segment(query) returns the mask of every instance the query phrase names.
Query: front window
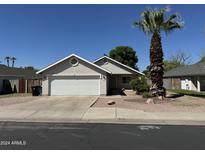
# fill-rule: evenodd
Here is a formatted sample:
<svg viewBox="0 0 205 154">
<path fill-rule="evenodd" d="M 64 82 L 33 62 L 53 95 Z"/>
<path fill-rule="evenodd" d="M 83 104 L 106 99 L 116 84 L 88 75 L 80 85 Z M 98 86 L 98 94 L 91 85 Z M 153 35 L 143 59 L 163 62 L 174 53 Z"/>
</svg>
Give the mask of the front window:
<svg viewBox="0 0 205 154">
<path fill-rule="evenodd" d="M 78 64 L 78 60 L 76 58 L 72 58 L 70 61 L 71 65 L 73 66 L 77 66 Z"/>
<path fill-rule="evenodd" d="M 131 77 L 122 77 L 122 83 L 127 84 L 131 81 Z"/>
<path fill-rule="evenodd" d="M 103 61 L 104 65 L 108 64 L 108 63 L 107 59 L 103 59 Z"/>
</svg>

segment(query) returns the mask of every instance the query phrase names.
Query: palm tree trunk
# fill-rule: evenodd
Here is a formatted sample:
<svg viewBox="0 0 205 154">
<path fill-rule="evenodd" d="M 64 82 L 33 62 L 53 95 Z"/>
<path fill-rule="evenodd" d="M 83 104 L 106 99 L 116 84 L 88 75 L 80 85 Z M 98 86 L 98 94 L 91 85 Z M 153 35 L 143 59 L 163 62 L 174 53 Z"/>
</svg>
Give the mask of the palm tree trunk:
<svg viewBox="0 0 205 154">
<path fill-rule="evenodd" d="M 9 68 L 9 59 L 7 59 L 7 65 Z"/>
<path fill-rule="evenodd" d="M 14 67 L 14 60 L 12 60 L 12 67 Z"/>
<path fill-rule="evenodd" d="M 165 88 L 163 86 L 163 76 L 164 72 L 163 63 L 163 52 L 162 47 L 160 34 L 158 33 L 154 33 L 151 40 L 150 55 L 150 77 L 152 82 L 152 86 L 150 90 L 151 90 L 152 94 L 152 95 L 157 96 L 165 96 Z"/>
</svg>

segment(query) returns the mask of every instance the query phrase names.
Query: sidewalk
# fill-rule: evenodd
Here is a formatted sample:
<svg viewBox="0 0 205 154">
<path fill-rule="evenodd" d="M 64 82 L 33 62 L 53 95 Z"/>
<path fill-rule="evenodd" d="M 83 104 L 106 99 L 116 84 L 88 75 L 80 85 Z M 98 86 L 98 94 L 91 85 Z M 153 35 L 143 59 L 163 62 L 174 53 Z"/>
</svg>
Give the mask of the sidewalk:
<svg viewBox="0 0 205 154">
<path fill-rule="evenodd" d="M 66 116 L 58 111 L 48 112 L 52 115 L 48 117 L 48 115 L 43 118 L 32 118 L 32 116 L 27 117 L 26 114 L 23 114 L 25 112 L 21 112 L 22 114 L 17 116 L 7 116 L 9 117 L 4 116 L 4 117 L 0 116 L 0 121 L 25 122 L 38 122 L 59 123 L 107 123 L 128 124 L 152 124 L 173 125 L 205 125 L 205 113 L 203 112 L 149 112 L 145 112 L 140 110 L 136 110 L 126 109 L 114 107 L 112 108 L 92 107 L 87 110 L 82 116 L 74 117 Z"/>
<path fill-rule="evenodd" d="M 98 107 L 100 108 L 95 107 L 97 108 L 90 108 L 84 115 L 82 119 L 82 120 L 86 120 L 95 121 L 104 120 L 111 121 L 111 120 L 124 122 L 139 123 L 137 122 L 146 123 L 171 124 L 192 124 L 205 125 L 205 113 L 203 112 L 145 112 L 141 110 L 135 110 L 119 108 L 104 108 Z"/>
</svg>

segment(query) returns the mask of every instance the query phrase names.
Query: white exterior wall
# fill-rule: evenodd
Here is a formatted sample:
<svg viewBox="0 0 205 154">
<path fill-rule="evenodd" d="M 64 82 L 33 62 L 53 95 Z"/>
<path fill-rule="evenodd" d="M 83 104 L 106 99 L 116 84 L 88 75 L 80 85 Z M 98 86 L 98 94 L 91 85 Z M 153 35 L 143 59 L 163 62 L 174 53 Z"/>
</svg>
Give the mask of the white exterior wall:
<svg viewBox="0 0 205 154">
<path fill-rule="evenodd" d="M 73 67 L 70 63 L 69 60 L 69 59 L 66 60 L 54 66 L 47 70 L 42 73 L 43 78 L 42 85 L 42 94 L 45 95 L 50 95 L 50 88 L 49 86 L 50 84 L 48 80 L 49 80 L 49 76 L 89 76 L 87 77 L 91 76 L 96 75 L 100 76 L 100 95 L 106 95 L 107 93 L 107 73 L 83 61 L 78 59 L 79 63 L 78 65 Z"/>
<path fill-rule="evenodd" d="M 185 77 L 181 79 L 181 89 L 186 90 L 191 90 L 191 82 L 190 78 L 186 77 Z"/>
<path fill-rule="evenodd" d="M 181 89 L 186 90 L 192 90 L 197 91 L 197 78 L 193 77 L 185 77 L 181 78 Z"/>
<path fill-rule="evenodd" d="M 19 91 L 19 80 L 9 80 L 13 91 L 14 89 L 14 85 L 16 85 L 17 94 Z M 25 84 L 25 86 L 25 92 L 27 89 Z"/>
<path fill-rule="evenodd" d="M 197 77 L 197 91 L 200 92 L 201 90 L 200 77 Z"/>
</svg>

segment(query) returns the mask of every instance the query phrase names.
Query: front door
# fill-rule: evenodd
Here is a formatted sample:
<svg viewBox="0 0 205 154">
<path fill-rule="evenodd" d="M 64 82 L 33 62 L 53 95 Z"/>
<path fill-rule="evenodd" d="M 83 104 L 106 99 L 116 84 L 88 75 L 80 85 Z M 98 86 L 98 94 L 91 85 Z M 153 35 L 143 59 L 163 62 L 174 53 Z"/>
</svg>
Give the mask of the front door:
<svg viewBox="0 0 205 154">
<path fill-rule="evenodd" d="M 116 81 L 117 83 L 116 77 L 112 76 L 110 79 L 110 88 L 112 89 L 116 89 Z"/>
</svg>

